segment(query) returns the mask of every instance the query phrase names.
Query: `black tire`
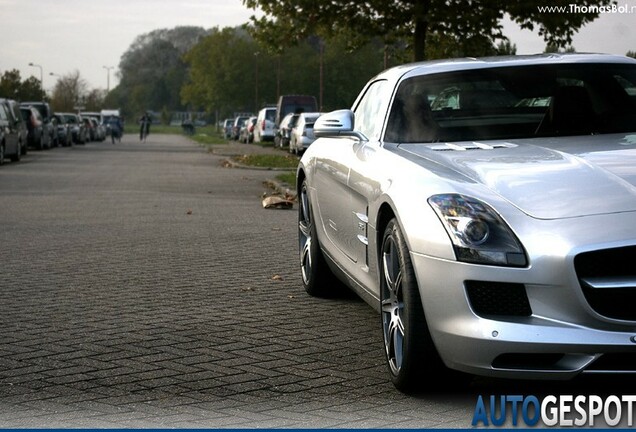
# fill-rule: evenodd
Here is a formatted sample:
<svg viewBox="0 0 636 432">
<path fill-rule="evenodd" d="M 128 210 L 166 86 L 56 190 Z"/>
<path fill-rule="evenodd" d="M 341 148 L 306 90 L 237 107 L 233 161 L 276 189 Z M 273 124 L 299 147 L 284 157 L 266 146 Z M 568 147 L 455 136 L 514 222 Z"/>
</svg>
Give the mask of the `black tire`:
<svg viewBox="0 0 636 432">
<path fill-rule="evenodd" d="M 337 287 L 341 285 L 329 268 L 322 253 L 317 237 L 316 226 L 314 222 L 314 217 L 307 184 L 304 179 L 299 194 L 298 225 L 299 254 L 301 271 L 301 277 L 304 289 L 310 295 L 316 297 L 330 297 L 334 295 Z"/>
<path fill-rule="evenodd" d="M 18 145 L 16 153 L 10 156 L 10 160 L 13 162 L 19 162 L 21 159 L 21 154 L 22 156 L 21 150 L 21 146 L 19 142 Z"/>
<path fill-rule="evenodd" d="M 0 143 L 0 166 L 3 165 L 4 165 L 5 153 L 5 145 L 4 143 Z"/>
<path fill-rule="evenodd" d="M 384 231 L 380 254 L 380 286 L 381 320 L 386 362 L 394 385 L 399 390 L 406 393 L 432 389 L 433 380 L 448 385 L 448 381 L 436 378 L 441 376 L 446 377 L 450 372 L 441 361 L 430 335 L 424 314 L 418 286 L 406 242 L 396 219 L 392 219 Z M 425 377 L 434 378 L 428 380 L 424 386 Z"/>
</svg>

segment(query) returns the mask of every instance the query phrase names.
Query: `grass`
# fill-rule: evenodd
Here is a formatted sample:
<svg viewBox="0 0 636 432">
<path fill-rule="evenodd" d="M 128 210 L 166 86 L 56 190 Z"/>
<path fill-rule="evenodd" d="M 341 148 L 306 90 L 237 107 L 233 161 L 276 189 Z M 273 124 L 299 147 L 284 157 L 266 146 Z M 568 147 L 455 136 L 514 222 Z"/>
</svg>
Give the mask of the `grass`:
<svg viewBox="0 0 636 432">
<path fill-rule="evenodd" d="M 249 155 L 234 156 L 233 160 L 243 165 L 255 167 L 278 169 L 289 169 L 291 172 L 285 172 L 276 176 L 277 180 L 292 187 L 295 185 L 295 170 L 298 165 L 298 157 L 288 154 L 275 155 L 265 154 L 253 154 Z M 226 144 L 227 140 L 219 132 L 214 126 L 207 126 L 203 127 L 197 127 L 194 135 L 186 135 L 191 139 L 204 146 Z M 150 135 L 155 134 L 176 134 L 185 135 L 180 126 L 158 125 L 152 125 L 150 129 Z M 125 133 L 130 134 L 139 134 L 139 127 L 137 124 L 127 124 L 125 127 Z M 273 146 L 273 143 L 259 143 L 263 147 Z"/>
<path fill-rule="evenodd" d="M 282 168 L 295 169 L 298 165 L 298 158 L 291 155 L 281 155 L 259 154 L 253 154 L 249 155 L 234 156 L 233 160 L 243 165 L 255 167 Z"/>
<path fill-rule="evenodd" d="M 286 172 L 279 174 L 275 177 L 278 181 L 290 187 L 290 188 L 294 188 L 296 184 L 296 175 L 295 171 L 290 171 L 292 172 Z"/>
</svg>

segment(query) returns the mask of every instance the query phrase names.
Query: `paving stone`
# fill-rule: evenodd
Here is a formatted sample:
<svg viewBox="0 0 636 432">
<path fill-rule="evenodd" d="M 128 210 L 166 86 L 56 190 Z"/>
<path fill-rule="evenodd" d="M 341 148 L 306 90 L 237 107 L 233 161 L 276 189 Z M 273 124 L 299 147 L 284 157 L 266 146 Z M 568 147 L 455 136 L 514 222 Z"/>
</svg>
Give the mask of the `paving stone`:
<svg viewBox="0 0 636 432">
<path fill-rule="evenodd" d="M 5 164 L 0 170 L 0 256 L 3 260 L 0 284 L 0 428 L 190 428 L 469 427 L 475 400 L 470 392 L 443 401 L 398 393 L 388 381 L 377 313 L 352 294 L 329 300 L 308 297 L 302 288 L 298 267 L 296 210 L 263 210 L 260 197 L 272 191 L 262 184 L 276 173 L 260 170 L 223 168 L 225 155 L 251 152 L 280 154 L 279 150 L 252 145 L 227 144 L 210 153 L 184 137 L 154 134 L 143 144 L 126 135 L 121 144 L 97 143 L 30 153 L 21 162 Z"/>
</svg>

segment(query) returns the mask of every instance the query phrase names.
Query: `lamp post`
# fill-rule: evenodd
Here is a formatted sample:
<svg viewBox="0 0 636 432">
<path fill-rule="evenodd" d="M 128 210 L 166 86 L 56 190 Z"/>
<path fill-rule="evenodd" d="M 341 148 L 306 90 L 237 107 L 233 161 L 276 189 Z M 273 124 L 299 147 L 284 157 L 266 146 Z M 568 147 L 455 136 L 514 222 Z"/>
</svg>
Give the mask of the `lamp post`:
<svg viewBox="0 0 636 432">
<path fill-rule="evenodd" d="M 44 94 L 43 76 L 43 67 L 30 61 L 29 66 L 36 67 L 38 67 L 40 70 L 40 78 L 41 90 Z"/>
<path fill-rule="evenodd" d="M 255 113 L 258 114 L 259 109 L 259 105 L 258 101 L 259 99 L 258 90 L 259 70 L 258 65 L 260 52 L 256 51 L 258 52 L 254 52 L 255 62 Z"/>
<path fill-rule="evenodd" d="M 62 76 L 53 72 L 49 72 L 49 76 L 57 77 L 57 82 L 54 86 L 52 92 L 52 98 L 55 99 L 59 97 L 60 98 L 65 101 L 64 102 L 64 106 L 66 106 L 67 105 L 66 100 L 68 97 L 68 92 L 64 91 L 56 92 L 57 87 L 58 85 L 60 86 L 60 90 L 63 90 L 62 86 L 65 84 L 61 81 L 62 77 Z"/>
<path fill-rule="evenodd" d="M 110 70 L 114 68 L 113 66 L 103 66 L 103 68 L 107 70 L 107 94 L 110 90 Z"/>
<path fill-rule="evenodd" d="M 49 76 L 57 77 L 58 78 L 58 82 L 60 81 L 61 77 L 61 75 L 51 72 L 50 71 Z M 55 86 L 54 85 L 53 91 L 55 90 Z"/>
</svg>

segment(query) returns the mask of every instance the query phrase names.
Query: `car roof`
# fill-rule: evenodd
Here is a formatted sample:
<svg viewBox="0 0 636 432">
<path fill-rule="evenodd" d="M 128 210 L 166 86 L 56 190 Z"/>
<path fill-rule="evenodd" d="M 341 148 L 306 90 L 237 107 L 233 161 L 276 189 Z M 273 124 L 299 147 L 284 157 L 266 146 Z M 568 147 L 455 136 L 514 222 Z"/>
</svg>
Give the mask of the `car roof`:
<svg viewBox="0 0 636 432">
<path fill-rule="evenodd" d="M 481 69 L 495 67 L 542 65 L 570 63 L 615 63 L 636 64 L 636 60 L 625 56 L 599 53 L 541 53 L 543 54 L 498 56 L 491 57 L 443 59 L 404 64 L 386 70 L 377 75 L 376 78 L 398 79 L 407 76 L 476 69 Z"/>
</svg>

